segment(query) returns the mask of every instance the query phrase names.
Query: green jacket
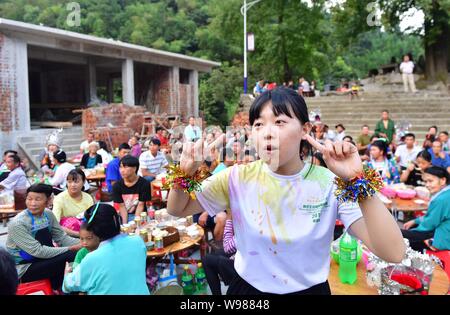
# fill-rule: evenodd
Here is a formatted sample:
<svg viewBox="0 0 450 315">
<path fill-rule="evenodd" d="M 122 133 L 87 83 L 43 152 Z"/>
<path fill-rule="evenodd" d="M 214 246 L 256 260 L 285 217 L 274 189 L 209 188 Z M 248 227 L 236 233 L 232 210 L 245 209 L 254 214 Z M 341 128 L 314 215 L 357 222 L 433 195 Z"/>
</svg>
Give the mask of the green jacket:
<svg viewBox="0 0 450 315">
<path fill-rule="evenodd" d="M 378 121 L 375 128 L 375 134 L 384 133 L 388 136 L 388 141 L 389 143 L 392 142 L 393 136 L 395 133 L 395 124 L 393 120 L 389 119 L 388 121 L 388 125 L 387 129 L 384 127 L 383 120 Z"/>
<path fill-rule="evenodd" d="M 426 232 L 430 232 L 434 231 L 433 243 L 432 245 L 440 250 L 450 250 L 450 185 L 446 185 L 448 186 L 442 190 L 432 198 L 427 212 L 425 216 L 415 219 L 415 222 L 420 225 L 412 230 Z"/>
</svg>

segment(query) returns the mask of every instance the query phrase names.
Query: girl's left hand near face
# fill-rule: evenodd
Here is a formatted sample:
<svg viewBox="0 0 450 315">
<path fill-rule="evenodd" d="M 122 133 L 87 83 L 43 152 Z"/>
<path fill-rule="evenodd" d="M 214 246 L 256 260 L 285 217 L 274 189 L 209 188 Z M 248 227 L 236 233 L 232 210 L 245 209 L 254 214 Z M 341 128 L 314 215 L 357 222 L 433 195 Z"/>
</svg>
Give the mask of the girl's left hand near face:
<svg viewBox="0 0 450 315">
<path fill-rule="evenodd" d="M 335 141 L 334 143 L 329 140 L 326 140 L 324 145 L 321 144 L 309 135 L 307 134 L 302 137 L 307 141 L 317 150 L 322 153 L 324 161 L 329 169 L 337 176 L 345 180 L 351 179 L 360 174 L 363 170 L 363 165 L 356 146 L 348 142 Z"/>
</svg>

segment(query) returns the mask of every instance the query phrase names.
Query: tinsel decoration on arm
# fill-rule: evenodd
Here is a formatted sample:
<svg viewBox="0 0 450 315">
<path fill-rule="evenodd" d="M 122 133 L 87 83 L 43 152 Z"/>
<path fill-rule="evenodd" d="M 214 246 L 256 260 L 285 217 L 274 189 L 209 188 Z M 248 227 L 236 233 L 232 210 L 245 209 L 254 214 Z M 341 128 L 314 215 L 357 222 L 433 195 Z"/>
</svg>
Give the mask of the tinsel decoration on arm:
<svg viewBox="0 0 450 315">
<path fill-rule="evenodd" d="M 171 164 L 167 166 L 167 173 L 165 182 L 162 187 L 165 189 L 180 189 L 189 194 L 191 199 L 196 200 L 195 192 L 201 192 L 201 182 L 205 179 L 211 175 L 211 173 L 205 169 L 201 168 L 194 173 L 191 177 L 181 170 L 180 166 Z"/>
<path fill-rule="evenodd" d="M 347 181 L 342 179 L 338 177 L 335 178 L 335 183 L 337 186 L 335 193 L 335 195 L 339 203 L 352 202 L 360 202 L 371 197 L 376 194 L 376 192 L 380 191 L 383 186 L 383 182 L 382 179 L 376 170 L 364 166 L 363 172 L 357 176 Z"/>
</svg>

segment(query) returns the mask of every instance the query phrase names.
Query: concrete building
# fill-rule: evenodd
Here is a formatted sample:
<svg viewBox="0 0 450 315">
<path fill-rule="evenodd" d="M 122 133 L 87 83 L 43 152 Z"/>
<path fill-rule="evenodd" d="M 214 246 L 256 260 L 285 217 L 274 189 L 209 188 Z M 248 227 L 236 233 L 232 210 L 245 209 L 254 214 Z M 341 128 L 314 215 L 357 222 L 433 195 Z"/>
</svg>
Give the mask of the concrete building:
<svg viewBox="0 0 450 315">
<path fill-rule="evenodd" d="M 87 104 L 99 96 L 108 102 L 119 102 L 129 105 L 144 106 L 149 112 L 172 113 L 184 115 L 199 115 L 198 84 L 199 72 L 208 72 L 219 63 L 108 39 L 0 18 L 0 141 L 2 149 L 15 147 L 16 136 L 29 135 L 40 122 L 48 119 L 49 115 L 58 120 L 65 120 L 74 116 L 72 110 L 85 108 Z"/>
</svg>

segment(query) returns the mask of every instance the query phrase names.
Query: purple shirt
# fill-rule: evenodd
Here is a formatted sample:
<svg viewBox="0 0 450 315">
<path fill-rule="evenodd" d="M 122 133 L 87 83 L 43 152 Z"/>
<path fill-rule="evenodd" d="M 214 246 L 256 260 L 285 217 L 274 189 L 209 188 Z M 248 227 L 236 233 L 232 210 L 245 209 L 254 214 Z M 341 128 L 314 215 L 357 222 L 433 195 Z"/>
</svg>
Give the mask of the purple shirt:
<svg viewBox="0 0 450 315">
<path fill-rule="evenodd" d="M 131 155 L 135 157 L 139 158 L 140 154 L 141 156 L 142 150 L 141 144 L 137 144 L 133 146 L 131 150 Z"/>
</svg>

